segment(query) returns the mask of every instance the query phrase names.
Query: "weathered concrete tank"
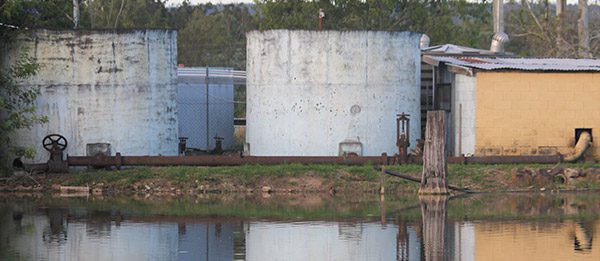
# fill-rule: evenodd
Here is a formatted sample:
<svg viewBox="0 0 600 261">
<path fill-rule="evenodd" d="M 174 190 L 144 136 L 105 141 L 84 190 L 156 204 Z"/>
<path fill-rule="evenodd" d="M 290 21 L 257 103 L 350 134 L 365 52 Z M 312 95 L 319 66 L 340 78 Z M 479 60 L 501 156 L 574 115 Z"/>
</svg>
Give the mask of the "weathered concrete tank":
<svg viewBox="0 0 600 261">
<path fill-rule="evenodd" d="M 302 155 L 307 156 L 334 156 L 351 153 L 367 156 L 376 156 L 384 152 L 391 154 L 396 153 L 396 115 L 403 112 L 410 114 L 411 147 L 415 145 L 419 134 L 420 118 L 420 55 L 419 46 L 420 34 L 408 32 L 338 31 L 301 31 L 273 30 L 269 31 L 254 31 L 247 34 L 247 114 L 246 151 L 249 155 L 264 156 Z"/>
<path fill-rule="evenodd" d="M 69 142 L 66 152 L 71 155 L 86 155 L 86 144 L 95 143 L 110 143 L 113 152 L 120 152 L 124 155 L 177 155 L 178 127 L 176 101 L 177 70 L 177 31 L 167 30 L 89 31 L 71 30 L 61 31 L 35 30 L 20 37 L 19 42 L 29 54 L 36 59 L 41 68 L 36 75 L 19 83 L 25 86 L 38 86 L 41 92 L 37 101 L 37 113 L 48 116 L 49 122 L 41 126 L 35 126 L 30 130 L 19 130 L 14 140 L 17 145 L 35 147 L 37 152 L 35 162 L 45 162 L 48 158 L 48 154 L 41 145 L 44 136 L 53 133 L 63 134 Z M 9 60 L 14 59 L 18 52 L 14 50 L 9 53 Z"/>
</svg>

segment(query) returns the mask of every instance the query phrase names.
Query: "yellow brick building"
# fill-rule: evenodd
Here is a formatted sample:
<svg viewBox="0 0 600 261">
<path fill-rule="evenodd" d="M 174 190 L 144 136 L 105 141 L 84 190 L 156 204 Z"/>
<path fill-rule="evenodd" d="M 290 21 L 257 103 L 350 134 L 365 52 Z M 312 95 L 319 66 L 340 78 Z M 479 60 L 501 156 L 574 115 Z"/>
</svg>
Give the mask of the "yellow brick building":
<svg viewBox="0 0 600 261">
<path fill-rule="evenodd" d="M 449 81 L 448 102 L 451 154 L 484 156 L 499 155 L 566 155 L 572 152 L 577 138 L 582 131 L 590 131 L 592 135 L 592 146 L 585 155 L 599 159 L 598 139 L 594 139 L 594 134 L 600 135 L 600 60 L 582 59 L 551 59 L 452 57 L 423 57 L 425 61 L 439 68 L 440 78 L 445 78 Z"/>
</svg>

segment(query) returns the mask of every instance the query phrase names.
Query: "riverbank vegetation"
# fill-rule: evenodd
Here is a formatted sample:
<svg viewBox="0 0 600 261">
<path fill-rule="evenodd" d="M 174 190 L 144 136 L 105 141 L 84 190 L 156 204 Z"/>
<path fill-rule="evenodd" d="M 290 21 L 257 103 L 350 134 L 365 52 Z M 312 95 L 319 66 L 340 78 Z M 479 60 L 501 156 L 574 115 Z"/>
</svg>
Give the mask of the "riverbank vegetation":
<svg viewBox="0 0 600 261">
<path fill-rule="evenodd" d="M 381 171 L 377 170 L 375 165 L 350 166 L 326 164 L 320 165 L 285 164 L 269 166 L 251 165 L 223 167 L 199 167 L 185 166 L 163 167 L 139 167 L 120 170 L 81 170 L 66 174 L 47 174 L 33 175 L 33 179 L 16 179 L 6 178 L 3 185 L 0 189 L 12 191 L 28 190 L 57 191 L 66 186 L 82 186 L 97 194 L 144 194 L 173 196 L 182 195 L 236 193 L 357 193 L 378 193 L 381 182 Z M 600 189 L 600 164 L 520 165 L 471 165 L 449 164 L 449 184 L 481 192 L 585 190 Z M 386 175 L 384 179 L 384 186 L 387 194 L 418 191 L 418 183 Z M 390 170 L 420 178 L 422 166 L 418 165 L 396 165 L 386 167 Z"/>
</svg>

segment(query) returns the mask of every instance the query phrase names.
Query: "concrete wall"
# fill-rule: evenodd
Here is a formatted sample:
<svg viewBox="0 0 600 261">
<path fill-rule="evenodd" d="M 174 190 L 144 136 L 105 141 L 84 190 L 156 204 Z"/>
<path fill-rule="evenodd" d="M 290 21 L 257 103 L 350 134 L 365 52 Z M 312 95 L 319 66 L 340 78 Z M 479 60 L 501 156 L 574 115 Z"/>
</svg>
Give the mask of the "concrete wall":
<svg viewBox="0 0 600 261">
<path fill-rule="evenodd" d="M 476 101 L 477 105 L 476 118 L 476 153 L 482 155 L 544 155 L 560 153 L 569 153 L 575 142 L 575 128 L 592 128 L 593 144 L 587 155 L 592 155 L 596 158 L 600 158 L 599 141 L 598 137 L 593 137 L 600 135 L 600 77 L 600 73 L 546 73 L 524 72 L 478 72 L 477 76 Z"/>
<path fill-rule="evenodd" d="M 476 105 L 475 88 L 477 83 L 476 78 L 459 74 L 455 74 L 452 97 L 452 119 L 454 146 L 453 153 L 457 156 L 464 154 L 466 155 L 475 153 L 475 119 Z"/>
<path fill-rule="evenodd" d="M 363 155 L 379 155 L 384 152 L 392 154 L 398 151 L 395 144 L 396 114 L 405 112 L 411 115 L 411 145 L 415 145 L 418 137 L 420 122 L 420 52 L 418 48 L 419 34 L 407 32 L 377 32 L 299 31 L 276 30 L 248 32 L 247 57 L 247 152 L 252 155 L 305 155 L 338 156 L 339 144 L 344 141 L 361 142 Z"/>
<path fill-rule="evenodd" d="M 34 78 L 30 78 L 20 84 L 40 87 L 41 93 L 37 101 L 38 114 L 48 115 L 49 123 L 42 126 L 36 126 L 30 130 L 19 131 L 15 138 L 18 145 L 34 146 L 38 153 L 35 161 L 40 162 L 46 161 L 49 155 L 41 146 L 43 137 L 52 133 L 57 133 L 66 137 L 69 143 L 66 153 L 73 155 L 85 155 L 86 144 L 90 143 L 107 142 L 111 144 L 113 153 L 120 152 L 124 155 L 177 155 L 178 133 L 176 98 L 177 75 L 176 70 L 176 43 L 177 35 L 175 31 L 166 30 L 104 31 L 60 31 L 36 30 L 21 37 L 21 42 L 42 67 Z M 16 52 L 8 54 L 14 58 Z"/>
</svg>

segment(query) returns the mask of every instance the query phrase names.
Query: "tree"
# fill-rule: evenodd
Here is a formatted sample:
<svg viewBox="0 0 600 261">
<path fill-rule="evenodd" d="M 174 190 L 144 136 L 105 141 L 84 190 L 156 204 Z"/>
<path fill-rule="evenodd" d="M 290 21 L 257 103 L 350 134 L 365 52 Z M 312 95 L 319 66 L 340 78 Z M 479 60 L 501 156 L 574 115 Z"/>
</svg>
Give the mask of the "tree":
<svg viewBox="0 0 600 261">
<path fill-rule="evenodd" d="M 183 28 L 179 30 L 178 38 L 179 62 L 189 66 L 205 66 L 232 67 L 238 69 L 245 69 L 246 61 L 246 42 L 245 33 L 256 28 L 255 17 L 250 14 L 250 10 L 244 5 L 226 5 L 214 6 L 210 4 L 197 7 Z"/>
<path fill-rule="evenodd" d="M 87 0 L 83 6 L 85 10 L 81 13 L 87 13 L 89 17 L 89 28 L 168 28 L 168 11 L 164 5 L 164 1 L 156 0 Z"/>
<path fill-rule="evenodd" d="M 511 43 L 507 50 L 523 56 L 548 57 L 559 57 L 582 58 L 588 56 L 588 50 L 582 51 L 577 25 L 579 17 L 579 12 L 577 6 L 569 5 L 560 18 L 554 15 L 552 9 L 554 7 L 544 0 L 533 1 L 531 0 L 523 0 L 521 4 L 513 3 L 506 5 L 509 10 L 507 17 L 507 30 L 511 38 Z M 598 56 L 600 53 L 600 16 L 600 8 L 597 6 L 590 6 L 590 46 L 589 53 L 593 56 Z M 562 40 L 557 41 L 558 37 Z"/>
<path fill-rule="evenodd" d="M 38 70 L 38 66 L 34 59 L 28 55 L 28 51 L 17 44 L 18 37 L 26 27 L 47 26 L 62 26 L 70 23 L 68 19 L 60 16 L 55 19 L 48 19 L 48 13 L 61 14 L 64 9 L 60 8 L 65 2 L 58 1 L 50 3 L 46 1 L 2 1 L 0 5 L 1 9 L 0 16 L 1 23 L 0 28 L 0 52 L 2 56 L 0 63 L 0 173 L 7 174 L 8 150 L 18 155 L 31 157 L 35 151 L 30 148 L 20 148 L 13 146 L 10 142 L 10 134 L 19 129 L 30 128 L 35 124 L 47 122 L 47 117 L 37 115 L 35 108 L 35 101 L 40 90 L 33 86 L 22 86 L 19 82 L 35 74 Z M 9 53 L 16 54 L 14 59 L 10 59 L 5 55 Z"/>
<path fill-rule="evenodd" d="M 53 1 L 35 0 L 4 0 L 0 2 L 0 22 L 4 24 L 13 25 L 22 28 L 72 28 L 73 21 L 71 16 L 72 14 L 72 0 L 57 0 Z M 4 26 L 1 33 L 3 38 L 12 36 L 9 35 L 14 35 L 14 30 L 9 30 L 9 27 Z"/>
</svg>

